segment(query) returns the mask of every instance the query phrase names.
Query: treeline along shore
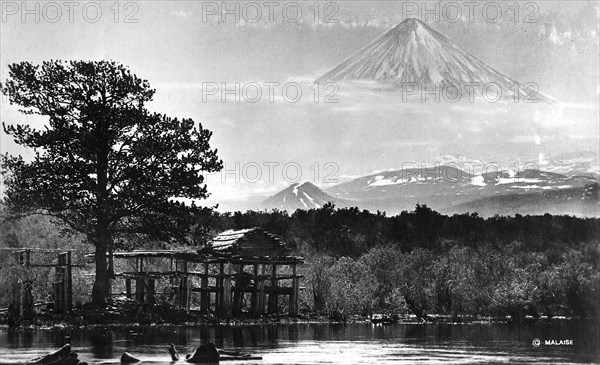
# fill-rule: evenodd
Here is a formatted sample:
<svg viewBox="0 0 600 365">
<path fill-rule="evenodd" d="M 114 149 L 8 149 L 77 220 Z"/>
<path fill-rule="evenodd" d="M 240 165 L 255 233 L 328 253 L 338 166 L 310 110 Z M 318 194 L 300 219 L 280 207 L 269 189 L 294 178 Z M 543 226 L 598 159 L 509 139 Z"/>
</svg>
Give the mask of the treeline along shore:
<svg viewBox="0 0 600 365">
<path fill-rule="evenodd" d="M 304 316 L 344 321 L 354 316 L 369 316 L 375 313 L 414 315 L 420 320 L 431 320 L 439 315 L 459 321 L 468 318 L 487 317 L 519 319 L 529 315 L 535 318 L 542 316 L 598 317 L 600 313 L 600 219 L 565 216 L 497 216 L 485 219 L 476 214 L 442 215 L 424 205 L 417 205 L 415 210 L 394 216 L 351 208 L 339 209 L 328 203 L 320 209 L 300 210 L 290 213 L 284 211 L 223 213 L 208 211 L 198 217 L 193 232 L 192 246 L 182 246 L 172 242 L 167 244 L 158 241 L 118 242 L 121 249 L 143 248 L 198 249 L 216 234 L 225 230 L 259 227 L 279 235 L 293 253 L 305 257 L 305 264 L 299 267 L 299 273 L 304 275 L 300 297 L 300 313 Z M 0 232 L 3 249 L 25 247 L 74 249 L 74 261 L 84 262 L 84 254 L 93 250 L 80 235 L 67 232 L 44 217 L 31 216 L 20 220 L 4 220 Z M 91 267 L 77 270 L 74 280 L 75 310 L 85 314 L 94 271 Z M 35 301 L 51 301 L 51 285 L 47 271 L 42 268 L 28 272 L 28 279 L 33 281 Z M 10 255 L 3 255 L 1 284 L 3 293 L 23 271 L 9 268 Z M 168 296 L 161 296 L 157 306 L 171 308 Z M 0 298 L 0 307 L 7 308 L 11 299 L 9 295 Z"/>
</svg>

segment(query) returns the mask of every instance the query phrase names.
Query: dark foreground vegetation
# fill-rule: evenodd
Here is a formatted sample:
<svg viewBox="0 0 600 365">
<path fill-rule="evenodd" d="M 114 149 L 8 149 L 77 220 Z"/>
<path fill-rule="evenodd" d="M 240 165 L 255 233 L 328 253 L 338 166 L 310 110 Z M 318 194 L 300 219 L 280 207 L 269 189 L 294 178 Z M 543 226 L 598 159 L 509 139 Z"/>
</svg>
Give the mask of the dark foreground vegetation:
<svg viewBox="0 0 600 365">
<path fill-rule="evenodd" d="M 352 208 L 336 209 L 332 204 L 319 209 L 291 213 L 283 212 L 209 213 L 198 219 L 191 242 L 200 247 L 213 235 L 224 230 L 261 227 L 279 234 L 294 253 L 306 257 L 306 264 L 299 268 L 304 275 L 301 308 L 305 315 L 323 315 L 335 320 L 343 320 L 355 314 L 389 313 L 414 314 L 423 320 L 434 314 L 460 319 L 476 316 L 510 316 L 514 318 L 546 316 L 560 316 L 597 317 L 600 313 L 600 255 L 598 219 L 548 215 L 482 218 L 474 214 L 445 216 L 419 204 L 414 211 L 390 217 L 381 212 L 373 213 Z M 78 235 L 64 235 L 44 218 L 30 217 L 23 221 L 3 222 L 1 242 L 11 247 L 36 246 L 50 248 L 73 248 L 82 252 L 78 257 L 82 260 L 86 245 Z M 84 276 L 86 270 L 82 269 L 74 284 L 79 287 L 75 297 L 79 308 L 89 300 L 92 275 Z M 41 298 L 51 292 L 46 275 L 41 271 L 34 292 Z M 180 245 L 146 241 L 134 243 L 137 248 L 175 248 Z M 18 273 L 14 270 L 11 275 L 2 275 L 2 287 L 6 288 Z M 9 297 L 2 297 L 0 306 L 6 307 Z"/>
</svg>

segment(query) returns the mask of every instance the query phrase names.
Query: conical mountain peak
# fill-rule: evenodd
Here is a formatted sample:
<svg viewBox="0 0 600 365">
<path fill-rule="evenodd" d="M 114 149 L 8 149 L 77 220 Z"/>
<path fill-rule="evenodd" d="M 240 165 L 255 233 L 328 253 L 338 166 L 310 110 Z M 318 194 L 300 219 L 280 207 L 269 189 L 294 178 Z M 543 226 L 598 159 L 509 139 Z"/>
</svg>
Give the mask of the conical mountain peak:
<svg viewBox="0 0 600 365">
<path fill-rule="evenodd" d="M 413 28 L 411 29 L 416 29 L 423 26 L 427 27 L 427 26 L 424 22 L 419 19 L 415 18 L 407 18 L 401 22 L 396 25 L 392 30 L 402 27 Z"/>
<path fill-rule="evenodd" d="M 408 18 L 401 22 L 368 45 L 320 77 L 316 82 L 319 83 L 355 80 L 376 81 L 382 83 L 401 85 L 405 83 L 416 83 L 429 88 L 432 83 L 441 86 L 453 84 L 462 87 L 469 85 L 477 85 L 483 87 L 490 83 L 495 83 L 506 97 L 513 95 L 516 88 L 523 97 L 528 94 L 519 87 L 515 88 L 518 82 L 496 70 L 465 50 L 448 37 L 435 30 L 422 21 L 414 18 Z M 542 99 L 551 100 L 539 92 L 538 94 Z"/>
<path fill-rule="evenodd" d="M 329 202 L 341 202 L 341 200 L 331 197 L 315 185 L 309 182 L 305 182 L 303 183 L 294 183 L 290 185 L 276 194 L 270 197 L 261 203 L 261 208 L 287 210 L 291 212 L 295 211 L 297 209 L 310 209 L 319 208 Z"/>
</svg>

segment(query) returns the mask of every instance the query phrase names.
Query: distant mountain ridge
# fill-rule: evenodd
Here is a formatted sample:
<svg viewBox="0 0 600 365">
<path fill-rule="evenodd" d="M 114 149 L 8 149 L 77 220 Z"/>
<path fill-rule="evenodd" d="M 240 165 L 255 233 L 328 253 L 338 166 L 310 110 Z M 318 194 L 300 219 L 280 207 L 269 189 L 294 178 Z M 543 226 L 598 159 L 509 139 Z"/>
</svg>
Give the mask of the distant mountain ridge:
<svg viewBox="0 0 600 365">
<path fill-rule="evenodd" d="M 551 190 L 530 190 L 520 194 L 508 194 L 496 195 L 478 199 L 449 207 L 445 210 L 441 210 L 442 213 L 452 214 L 458 212 L 476 212 L 481 216 L 487 217 L 495 215 L 513 215 L 517 214 L 526 215 L 543 215 L 547 213 L 554 215 L 569 215 L 595 217 L 600 217 L 600 203 L 598 199 L 598 183 L 592 183 L 587 185 Z"/>
<path fill-rule="evenodd" d="M 565 194 L 553 193 L 564 191 L 574 196 L 583 196 L 583 199 L 576 198 L 580 205 L 593 205 L 581 209 L 581 214 L 593 213 L 597 207 L 597 194 L 585 194 L 587 190 L 598 184 L 598 176 L 567 176 L 562 174 L 530 169 L 519 171 L 508 170 L 499 172 L 493 171 L 481 174 L 471 174 L 451 166 L 442 165 L 432 168 L 418 169 L 414 168 L 382 172 L 361 177 L 329 188 L 326 192 L 334 197 L 345 200 L 362 208 L 373 210 L 385 210 L 392 214 L 411 209 L 418 203 L 425 204 L 441 212 L 451 213 L 464 213 L 463 209 L 474 208 L 488 212 L 493 210 L 491 206 L 495 204 L 498 211 L 506 212 L 511 210 L 497 206 L 499 201 L 513 201 L 512 207 L 522 204 L 515 211 L 526 213 L 533 210 L 524 205 L 535 205 L 535 212 L 555 210 L 552 206 L 552 197 L 569 200 Z M 527 195 L 529 199 L 520 201 L 517 197 Z M 486 201 L 495 202 L 486 208 Z"/>
<path fill-rule="evenodd" d="M 390 214 L 397 214 L 404 210 L 413 210 L 416 204 L 425 204 L 440 212 L 447 214 L 474 212 L 488 216 L 496 214 L 512 215 L 517 214 L 543 214 L 547 212 L 554 214 L 569 214 L 591 216 L 600 216 L 600 203 L 598 199 L 598 176 L 593 174 L 569 176 L 553 172 L 528 169 L 519 171 L 507 170 L 498 172 L 493 170 L 482 174 L 469 173 L 451 165 L 439 165 L 434 167 L 420 168 L 410 168 L 381 172 L 357 178 L 331 187 L 323 191 L 311 183 L 293 184 L 263 202 L 261 208 L 288 210 L 321 208 L 326 202 L 331 202 L 340 207 L 356 206 L 362 209 L 386 211 Z"/>
</svg>

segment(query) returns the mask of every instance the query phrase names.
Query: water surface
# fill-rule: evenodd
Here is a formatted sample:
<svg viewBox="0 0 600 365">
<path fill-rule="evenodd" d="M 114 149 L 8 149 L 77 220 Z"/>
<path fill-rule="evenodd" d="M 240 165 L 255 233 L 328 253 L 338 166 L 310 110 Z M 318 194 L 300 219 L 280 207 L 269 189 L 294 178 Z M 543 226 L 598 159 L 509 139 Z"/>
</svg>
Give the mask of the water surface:
<svg viewBox="0 0 600 365">
<path fill-rule="evenodd" d="M 144 326 L 10 330 L 0 330 L 0 359 L 25 359 L 63 346 L 66 335 L 70 336 L 72 345 L 81 360 L 91 363 L 116 363 L 123 352 L 127 351 L 155 363 L 171 363 L 166 349 L 169 342 L 173 342 L 181 354 L 190 353 L 200 344 L 212 341 L 220 348 L 245 351 L 264 357 L 261 361 L 233 361 L 226 364 L 424 364 L 480 364 L 487 363 L 510 364 L 544 363 L 561 364 L 600 363 L 600 327 L 596 321 L 554 320 L 516 323 L 482 324 L 414 324 L 374 325 L 369 323 L 351 324 L 304 324 L 205 326 Z M 573 340 L 573 346 L 548 346 L 544 341 L 567 339 Z M 531 342 L 537 337 L 542 344 L 535 348 Z"/>
</svg>

